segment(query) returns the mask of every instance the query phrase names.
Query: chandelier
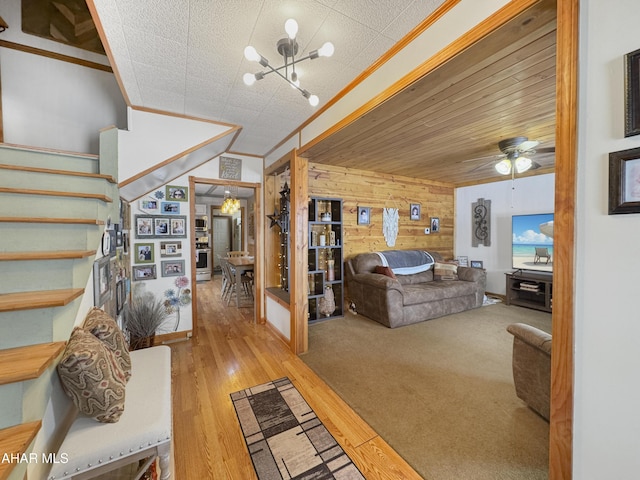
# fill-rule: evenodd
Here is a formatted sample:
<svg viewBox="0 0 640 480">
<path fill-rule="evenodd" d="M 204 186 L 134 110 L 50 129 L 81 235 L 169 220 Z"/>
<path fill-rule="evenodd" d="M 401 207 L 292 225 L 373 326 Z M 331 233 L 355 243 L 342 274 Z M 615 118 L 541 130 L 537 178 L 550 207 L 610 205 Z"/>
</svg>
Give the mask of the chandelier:
<svg viewBox="0 0 640 480">
<path fill-rule="evenodd" d="M 224 192 L 224 199 L 223 203 L 221 207 L 221 212 L 224 214 L 233 214 L 237 212 L 240 208 L 240 203 L 237 197 L 238 186 L 231 187 L 227 185 Z"/>
<path fill-rule="evenodd" d="M 293 88 L 298 90 L 309 102 L 311 106 L 317 106 L 319 102 L 319 98 L 300 86 L 298 75 L 295 69 L 296 64 L 305 60 L 309 59 L 313 60 L 321 56 L 329 57 L 333 55 L 334 51 L 334 47 L 331 42 L 327 42 L 319 49 L 311 51 L 307 56 L 296 59 L 295 56 L 298 52 L 299 46 L 295 38 L 298 31 L 298 23 L 293 19 L 288 19 L 285 23 L 285 30 L 287 37 L 280 39 L 276 45 L 277 50 L 283 58 L 284 65 L 276 68 L 272 67 L 267 59 L 257 52 L 255 48 L 251 46 L 247 46 L 244 51 L 245 58 L 250 61 L 258 62 L 261 66 L 268 70 L 262 71 L 255 74 L 249 73 L 244 74 L 243 79 L 244 83 L 249 86 L 254 84 L 256 80 L 260 80 L 270 73 L 275 73 L 289 83 Z"/>
</svg>

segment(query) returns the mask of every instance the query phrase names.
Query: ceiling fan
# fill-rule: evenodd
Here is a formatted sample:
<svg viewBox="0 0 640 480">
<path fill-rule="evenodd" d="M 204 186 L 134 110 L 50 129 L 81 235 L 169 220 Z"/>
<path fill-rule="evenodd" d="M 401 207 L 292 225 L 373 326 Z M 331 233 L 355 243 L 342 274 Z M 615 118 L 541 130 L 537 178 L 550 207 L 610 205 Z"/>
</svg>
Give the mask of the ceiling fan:
<svg viewBox="0 0 640 480">
<path fill-rule="evenodd" d="M 499 174 L 506 175 L 517 173 L 522 173 L 531 169 L 536 169 L 542 166 L 530 158 L 537 153 L 552 153 L 556 151 L 554 147 L 537 150 L 534 149 L 540 142 L 534 140 L 530 140 L 526 137 L 522 136 L 517 137 L 509 138 L 499 141 L 498 146 L 502 154 L 493 156 L 493 159 L 489 162 L 474 168 L 476 170 L 485 167 L 490 164 L 495 163 L 494 167 Z M 488 157 L 484 157 L 480 159 L 466 160 L 469 161 L 477 161 Z"/>
</svg>

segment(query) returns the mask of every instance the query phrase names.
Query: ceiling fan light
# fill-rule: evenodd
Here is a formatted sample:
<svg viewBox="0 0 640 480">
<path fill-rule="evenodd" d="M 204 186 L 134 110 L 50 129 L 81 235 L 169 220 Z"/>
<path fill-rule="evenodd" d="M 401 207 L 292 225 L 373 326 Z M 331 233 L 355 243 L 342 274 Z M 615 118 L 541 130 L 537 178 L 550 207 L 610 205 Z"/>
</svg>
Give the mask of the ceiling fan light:
<svg viewBox="0 0 640 480">
<path fill-rule="evenodd" d="M 522 173 L 528 170 L 532 167 L 533 163 L 532 160 L 526 157 L 521 156 L 516 159 L 515 164 L 515 168 L 517 173 Z"/>
<path fill-rule="evenodd" d="M 296 36 L 298 31 L 298 25 L 294 18 L 289 18 L 285 23 L 285 31 L 290 39 L 295 39 Z"/>
<path fill-rule="evenodd" d="M 508 175 L 511 171 L 511 162 L 510 160 L 506 158 L 496 164 L 495 168 L 497 172 L 503 175 Z"/>
</svg>

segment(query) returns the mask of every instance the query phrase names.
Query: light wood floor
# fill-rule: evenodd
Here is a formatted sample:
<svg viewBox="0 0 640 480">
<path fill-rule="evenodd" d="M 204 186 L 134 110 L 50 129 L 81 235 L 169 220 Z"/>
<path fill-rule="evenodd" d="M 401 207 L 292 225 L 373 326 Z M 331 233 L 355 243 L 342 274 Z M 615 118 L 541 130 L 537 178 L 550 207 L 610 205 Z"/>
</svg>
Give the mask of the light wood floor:
<svg viewBox="0 0 640 480">
<path fill-rule="evenodd" d="M 172 354 L 175 478 L 180 480 L 197 479 L 256 479 L 229 395 L 238 390 L 285 376 L 289 377 L 336 439 L 342 446 L 367 479 L 421 479 L 419 475 L 399 456 L 297 357 L 288 350 L 287 346 L 264 326 L 252 324 L 253 312 L 251 308 L 237 308 L 232 304 L 228 307 L 220 301 L 220 279 L 217 275 L 212 282 L 198 283 L 198 339 L 171 344 Z"/>
</svg>

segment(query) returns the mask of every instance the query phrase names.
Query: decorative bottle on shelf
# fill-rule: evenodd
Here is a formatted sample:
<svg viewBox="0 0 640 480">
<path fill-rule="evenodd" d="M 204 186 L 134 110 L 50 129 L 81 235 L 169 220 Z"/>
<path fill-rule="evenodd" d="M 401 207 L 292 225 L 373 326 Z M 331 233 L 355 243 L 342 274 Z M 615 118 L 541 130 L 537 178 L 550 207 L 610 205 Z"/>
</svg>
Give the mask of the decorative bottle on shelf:
<svg viewBox="0 0 640 480">
<path fill-rule="evenodd" d="M 335 262 L 333 258 L 333 251 L 332 249 L 328 249 L 327 256 L 326 268 L 327 274 L 327 280 L 331 282 L 335 280 Z"/>
<path fill-rule="evenodd" d="M 329 317 L 335 311 L 336 307 L 334 293 L 332 287 L 329 285 L 325 285 L 324 290 L 324 296 L 318 300 L 318 312 L 325 317 Z"/>
</svg>

